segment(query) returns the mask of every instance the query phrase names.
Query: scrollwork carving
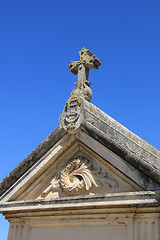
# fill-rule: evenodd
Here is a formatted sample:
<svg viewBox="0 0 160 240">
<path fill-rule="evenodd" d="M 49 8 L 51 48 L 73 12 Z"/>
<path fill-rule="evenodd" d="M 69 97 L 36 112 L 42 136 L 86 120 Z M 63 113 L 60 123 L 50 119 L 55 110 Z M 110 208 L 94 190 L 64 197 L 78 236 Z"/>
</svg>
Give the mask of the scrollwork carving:
<svg viewBox="0 0 160 240">
<path fill-rule="evenodd" d="M 67 164 L 55 177 L 50 183 L 49 187 L 42 192 L 41 197 L 45 197 L 48 193 L 57 189 L 58 189 L 65 192 L 66 194 L 71 195 L 77 195 L 83 192 L 84 191 L 89 191 L 92 186 L 97 187 L 95 188 L 100 188 L 104 186 L 105 188 L 110 189 L 113 187 L 118 187 L 118 183 L 112 178 L 109 177 L 107 172 L 97 165 L 96 169 L 92 163 L 92 162 L 85 158 L 81 156 L 79 156 L 74 159 Z"/>
</svg>

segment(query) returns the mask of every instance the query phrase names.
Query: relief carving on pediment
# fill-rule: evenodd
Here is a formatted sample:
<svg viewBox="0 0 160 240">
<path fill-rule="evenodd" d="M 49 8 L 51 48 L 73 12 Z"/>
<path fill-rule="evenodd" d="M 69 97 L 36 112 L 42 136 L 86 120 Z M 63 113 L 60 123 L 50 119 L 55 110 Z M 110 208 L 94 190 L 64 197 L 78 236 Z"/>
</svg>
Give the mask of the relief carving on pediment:
<svg viewBox="0 0 160 240">
<path fill-rule="evenodd" d="M 78 195 L 83 194 L 91 189 L 91 187 L 101 188 L 103 187 L 109 190 L 109 189 L 114 188 L 118 188 L 118 184 L 115 179 L 110 177 L 106 171 L 96 164 L 96 167 L 91 161 L 84 157 L 80 156 L 79 156 L 73 159 L 50 181 L 50 185 L 41 193 L 41 197 L 43 198 L 45 197 L 52 191 L 60 190 L 61 191 L 68 195 Z"/>
</svg>

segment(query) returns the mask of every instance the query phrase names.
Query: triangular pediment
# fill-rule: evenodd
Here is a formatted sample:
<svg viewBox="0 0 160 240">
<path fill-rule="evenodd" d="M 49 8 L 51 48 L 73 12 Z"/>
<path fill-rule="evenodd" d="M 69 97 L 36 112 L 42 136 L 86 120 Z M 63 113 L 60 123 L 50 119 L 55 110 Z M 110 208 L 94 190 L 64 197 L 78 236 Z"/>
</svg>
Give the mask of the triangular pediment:
<svg viewBox="0 0 160 240">
<path fill-rule="evenodd" d="M 152 190 L 155 186 L 155 182 L 150 179 L 146 181 L 146 176 L 141 172 L 130 164 L 84 132 L 81 131 L 75 135 L 66 134 L 51 148 L 6 192 L 2 197 L 4 201 L 14 201 L 49 198 L 54 198 L 85 195 L 95 195 L 111 193 L 132 192 L 146 190 Z"/>
</svg>

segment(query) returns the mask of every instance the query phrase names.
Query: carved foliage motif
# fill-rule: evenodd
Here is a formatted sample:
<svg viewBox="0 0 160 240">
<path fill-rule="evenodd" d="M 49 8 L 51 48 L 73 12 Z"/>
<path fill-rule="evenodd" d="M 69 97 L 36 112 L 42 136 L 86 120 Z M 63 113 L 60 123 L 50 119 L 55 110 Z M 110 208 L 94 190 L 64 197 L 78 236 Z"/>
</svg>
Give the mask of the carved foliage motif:
<svg viewBox="0 0 160 240">
<path fill-rule="evenodd" d="M 57 189 L 63 191 L 69 195 L 77 195 L 81 193 L 83 191 L 87 191 L 93 186 L 97 188 L 100 188 L 104 186 L 106 189 L 110 189 L 113 187 L 118 187 L 118 183 L 112 178 L 108 177 L 108 173 L 106 171 L 102 170 L 102 168 L 96 165 L 96 169 L 93 165 L 92 162 L 85 158 L 81 156 L 79 156 L 74 159 L 67 164 L 55 177 L 50 183 L 49 187 L 42 192 L 41 197 L 45 197 L 48 193 Z"/>
</svg>

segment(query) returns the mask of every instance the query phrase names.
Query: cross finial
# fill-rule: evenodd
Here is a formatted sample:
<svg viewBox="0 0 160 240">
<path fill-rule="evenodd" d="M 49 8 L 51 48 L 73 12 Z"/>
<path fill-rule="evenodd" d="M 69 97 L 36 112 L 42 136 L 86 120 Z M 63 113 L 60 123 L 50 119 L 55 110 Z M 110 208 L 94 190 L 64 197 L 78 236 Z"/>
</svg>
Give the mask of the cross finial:
<svg viewBox="0 0 160 240">
<path fill-rule="evenodd" d="M 82 48 L 83 49 L 79 52 L 80 58 L 80 60 L 78 61 L 71 61 L 71 62 L 68 66 L 71 72 L 75 74 L 75 75 L 78 74 L 77 81 L 75 84 L 75 87 L 70 95 L 76 97 L 81 96 L 85 99 L 89 101 L 91 101 L 90 100 L 92 96 L 92 91 L 90 88 L 91 83 L 88 81 L 89 69 L 98 69 L 98 68 L 101 64 L 98 58 L 89 51 L 88 49 Z"/>
</svg>

